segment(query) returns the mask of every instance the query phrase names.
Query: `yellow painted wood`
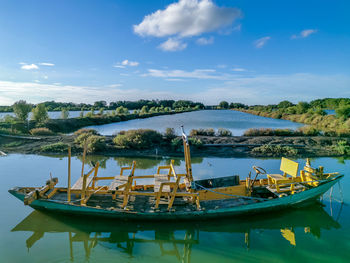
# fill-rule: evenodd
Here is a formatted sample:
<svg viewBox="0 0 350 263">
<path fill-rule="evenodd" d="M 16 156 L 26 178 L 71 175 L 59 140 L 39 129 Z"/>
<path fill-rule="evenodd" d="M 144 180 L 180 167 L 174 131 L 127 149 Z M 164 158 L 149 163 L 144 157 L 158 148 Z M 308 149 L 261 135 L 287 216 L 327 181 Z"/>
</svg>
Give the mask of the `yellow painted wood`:
<svg viewBox="0 0 350 263">
<path fill-rule="evenodd" d="M 71 200 L 71 191 L 70 193 L 71 187 L 71 148 L 69 145 L 68 150 L 68 180 L 67 197 L 67 201 L 70 202 Z"/>
<path fill-rule="evenodd" d="M 297 177 L 299 164 L 298 163 L 283 157 L 282 157 L 280 169 L 283 172 L 293 177 Z"/>
<path fill-rule="evenodd" d="M 285 229 L 281 229 L 281 233 L 284 238 L 288 241 L 289 241 L 291 245 L 296 246 L 295 235 L 295 234 L 292 228 L 287 228 Z"/>
</svg>

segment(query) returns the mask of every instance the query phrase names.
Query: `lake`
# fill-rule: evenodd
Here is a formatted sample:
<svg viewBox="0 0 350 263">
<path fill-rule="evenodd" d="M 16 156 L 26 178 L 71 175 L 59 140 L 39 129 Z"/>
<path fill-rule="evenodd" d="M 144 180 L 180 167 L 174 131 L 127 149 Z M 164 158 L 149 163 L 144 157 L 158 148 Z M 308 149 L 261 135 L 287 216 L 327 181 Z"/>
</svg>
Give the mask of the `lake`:
<svg viewBox="0 0 350 263">
<path fill-rule="evenodd" d="M 348 262 L 350 250 L 350 192 L 350 160 L 330 158 L 320 158 L 312 159 L 313 166 L 323 165 L 326 172 L 338 171 L 345 174 L 341 182 L 345 203 L 341 206 L 339 186 L 335 185 L 330 199 L 330 192 L 325 194 L 321 205 L 315 204 L 308 207 L 235 219 L 218 220 L 205 222 L 149 223 L 135 222 L 131 223 L 114 220 L 106 220 L 61 216 L 36 212 L 9 194 L 7 190 L 14 186 L 42 186 L 51 174 L 59 178 L 59 186 L 67 186 L 67 157 L 62 158 L 32 155 L 11 154 L 0 158 L 1 170 L 0 198 L 2 202 L 2 211 L 0 215 L 0 248 L 1 262 L 203 262 Z M 193 158 L 193 174 L 196 179 L 237 174 L 245 178 L 253 165 L 261 166 L 271 173 L 279 172 L 280 159 L 230 158 L 209 158 Z M 87 163 L 98 160 L 101 164 L 99 176 L 112 176 L 118 174 L 120 166 L 131 164 L 132 158 L 118 157 L 89 156 Z M 140 158 L 135 158 L 137 169 L 135 174 L 155 173 L 157 165 L 163 165 L 169 162 L 170 158 Z M 72 157 L 72 179 L 77 179 L 81 170 L 80 158 Z M 175 158 L 175 169 L 180 173 L 185 171 L 183 158 Z M 298 162 L 304 165 L 305 161 L 299 158 Z"/>
<path fill-rule="evenodd" d="M 276 128 L 295 129 L 302 126 L 302 124 L 296 123 L 290 121 L 263 117 L 237 111 L 229 110 L 203 110 L 191 112 L 181 113 L 172 115 L 158 116 L 145 119 L 137 119 L 124 122 L 114 123 L 103 125 L 91 126 L 87 127 L 95 129 L 102 135 L 112 135 L 122 130 L 137 129 L 143 128 L 144 129 L 153 129 L 163 133 L 167 127 L 175 128 L 177 134 L 181 134 L 180 126 L 184 124 L 185 130 L 188 134 L 191 129 L 206 128 L 215 128 L 213 129 L 224 128 L 229 130 L 236 136 L 242 135 L 244 131 L 250 128 Z"/>
</svg>

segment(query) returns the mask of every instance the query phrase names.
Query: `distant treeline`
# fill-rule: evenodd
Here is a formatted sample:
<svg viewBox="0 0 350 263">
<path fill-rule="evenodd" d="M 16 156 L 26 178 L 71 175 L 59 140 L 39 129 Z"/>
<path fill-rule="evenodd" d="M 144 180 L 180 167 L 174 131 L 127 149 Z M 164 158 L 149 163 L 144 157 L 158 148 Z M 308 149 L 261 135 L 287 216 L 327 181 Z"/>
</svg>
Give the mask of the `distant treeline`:
<svg viewBox="0 0 350 263">
<path fill-rule="evenodd" d="M 130 110 L 139 109 L 145 106 L 150 108 L 155 107 L 168 107 L 173 109 L 180 108 L 186 108 L 190 107 L 192 108 L 197 106 L 202 109 L 204 107 L 203 103 L 190 101 L 191 100 L 177 100 L 179 101 L 171 100 L 140 100 L 136 101 L 120 101 L 110 102 L 109 104 L 105 101 L 97 101 L 93 104 L 80 103 L 76 103 L 68 102 L 69 103 L 62 102 L 48 101 L 39 104 L 44 104 L 45 108 L 49 111 L 60 111 L 64 109 L 70 111 L 93 110 L 98 110 L 102 108 L 106 110 L 114 110 L 121 106 L 126 108 Z M 0 106 L 0 112 L 13 112 L 13 106 Z M 33 109 L 37 105 L 32 104 Z"/>
</svg>

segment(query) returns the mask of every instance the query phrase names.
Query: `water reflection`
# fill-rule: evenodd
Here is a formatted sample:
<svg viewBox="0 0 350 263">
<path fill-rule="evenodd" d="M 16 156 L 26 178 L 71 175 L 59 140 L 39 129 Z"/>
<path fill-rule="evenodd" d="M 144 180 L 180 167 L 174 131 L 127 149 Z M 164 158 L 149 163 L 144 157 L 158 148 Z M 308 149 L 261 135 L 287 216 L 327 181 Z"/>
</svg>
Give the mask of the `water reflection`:
<svg viewBox="0 0 350 263">
<path fill-rule="evenodd" d="M 342 226 L 326 212 L 320 204 L 315 204 L 306 208 L 287 212 L 274 213 L 270 215 L 262 215 L 233 219 L 227 219 L 218 221 L 169 223 L 155 222 L 129 222 L 101 219 L 88 219 L 34 211 L 11 230 L 16 231 L 34 232 L 26 241 L 26 246 L 28 250 L 35 246 L 36 242 L 47 237 L 48 233 L 56 235 L 67 233 L 66 241 L 70 250 L 70 261 L 80 260 L 76 250 L 83 249 L 86 259 L 89 259 L 96 249 L 103 247 L 114 250 L 121 256 L 132 257 L 142 252 L 142 248 L 152 251 L 152 255 L 171 256 L 177 262 L 190 262 L 192 249 L 201 247 L 201 239 L 204 243 L 210 234 L 223 236 L 231 242 L 236 234 L 244 234 L 237 245 L 244 245 L 248 249 L 254 243 L 256 236 L 250 232 L 266 232 L 272 234 L 263 238 L 272 239 L 277 237 L 267 230 L 277 230 L 290 246 L 298 246 L 295 233 L 304 235 L 295 229 L 302 229 L 305 235 L 311 235 L 317 238 L 321 238 L 321 230 L 328 229 L 337 229 Z"/>
</svg>

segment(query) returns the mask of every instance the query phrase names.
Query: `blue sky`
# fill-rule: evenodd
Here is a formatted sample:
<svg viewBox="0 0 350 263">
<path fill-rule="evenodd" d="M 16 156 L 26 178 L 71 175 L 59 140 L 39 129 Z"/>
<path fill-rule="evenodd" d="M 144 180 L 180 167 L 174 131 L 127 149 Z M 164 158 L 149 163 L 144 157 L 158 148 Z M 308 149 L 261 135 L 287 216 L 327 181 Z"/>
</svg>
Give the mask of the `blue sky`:
<svg viewBox="0 0 350 263">
<path fill-rule="evenodd" d="M 82 102 L 148 99 L 189 99 L 215 105 L 222 100 L 252 104 L 263 104 L 274 103 L 287 99 L 295 102 L 326 97 L 350 97 L 350 2 L 346 1 L 297 1 L 202 0 L 161 1 L 71 0 L 0 0 L 0 105 L 9 105 L 20 98 L 35 103 L 48 100 Z"/>
</svg>

